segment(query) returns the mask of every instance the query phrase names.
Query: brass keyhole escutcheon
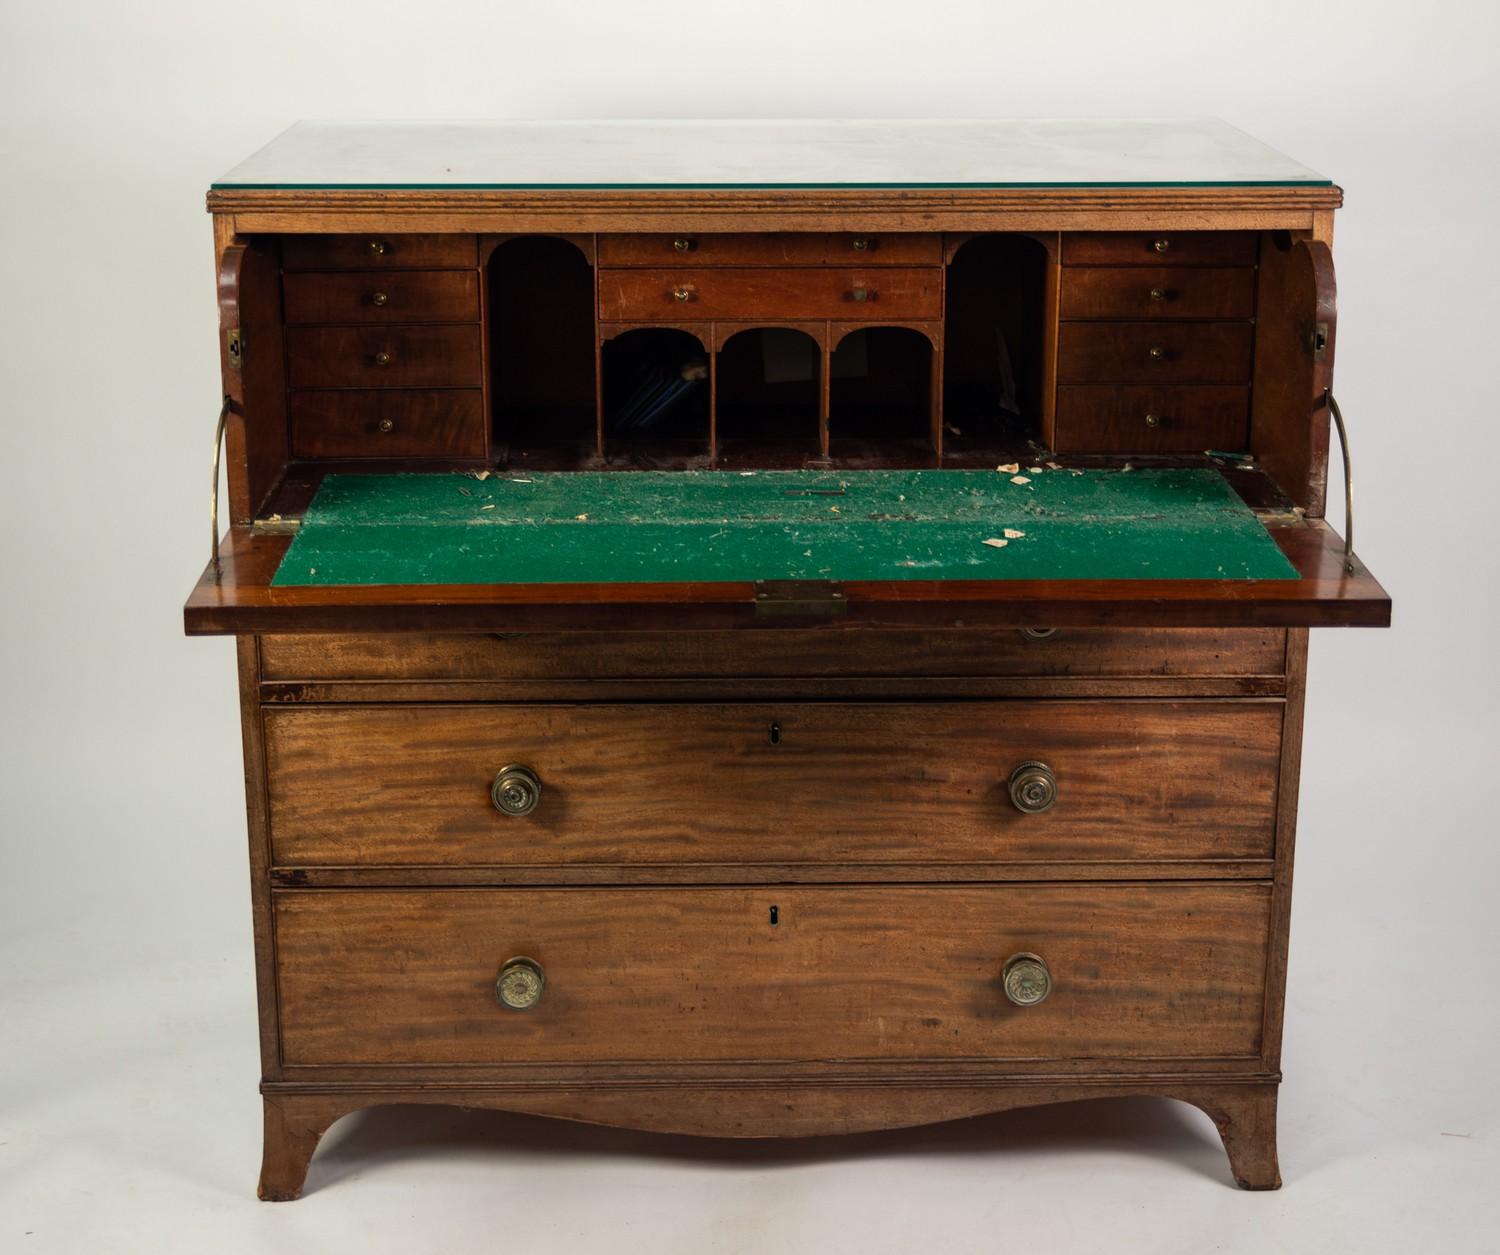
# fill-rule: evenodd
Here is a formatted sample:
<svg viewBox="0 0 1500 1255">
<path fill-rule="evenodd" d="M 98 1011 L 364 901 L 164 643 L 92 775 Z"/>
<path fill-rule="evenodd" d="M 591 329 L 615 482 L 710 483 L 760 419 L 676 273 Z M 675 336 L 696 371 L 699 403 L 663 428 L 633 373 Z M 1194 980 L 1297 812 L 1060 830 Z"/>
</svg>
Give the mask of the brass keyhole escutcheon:
<svg viewBox="0 0 1500 1255">
<path fill-rule="evenodd" d="M 1045 1000 L 1051 992 L 1052 982 L 1050 972 L 1044 960 L 1038 955 L 1028 952 L 1020 952 L 1007 959 L 1002 970 L 1002 984 L 1007 999 L 1016 1006 L 1023 1007 L 1035 1006 Z"/>
<path fill-rule="evenodd" d="M 533 770 L 518 764 L 512 764 L 502 769 L 495 777 L 490 790 L 492 803 L 499 813 L 512 817 L 520 817 L 530 814 L 538 806 L 542 789 L 541 781 Z"/>
<path fill-rule="evenodd" d="M 1057 801 L 1057 784 L 1055 774 L 1047 764 L 1039 761 L 1029 761 L 1020 764 L 1012 771 L 1007 783 L 1009 795 L 1014 806 L 1024 814 L 1037 814 L 1049 810 Z"/>
<path fill-rule="evenodd" d="M 495 985 L 496 1000 L 502 1005 L 512 1010 L 523 1011 L 535 1007 L 541 999 L 545 989 L 545 973 L 540 963 L 526 956 L 515 956 L 503 964 Z"/>
</svg>

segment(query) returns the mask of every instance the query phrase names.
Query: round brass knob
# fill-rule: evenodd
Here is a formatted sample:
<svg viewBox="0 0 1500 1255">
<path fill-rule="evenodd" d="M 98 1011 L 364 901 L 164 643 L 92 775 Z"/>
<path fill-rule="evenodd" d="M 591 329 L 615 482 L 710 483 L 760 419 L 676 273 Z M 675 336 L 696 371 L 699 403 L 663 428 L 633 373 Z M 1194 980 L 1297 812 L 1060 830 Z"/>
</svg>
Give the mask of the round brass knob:
<svg viewBox="0 0 1500 1255">
<path fill-rule="evenodd" d="M 374 364 L 379 367 L 386 367 L 392 362 L 392 355 L 388 352 L 383 350 L 375 353 L 374 358 Z"/>
<path fill-rule="evenodd" d="M 382 291 L 377 291 L 371 294 L 371 303 L 375 306 L 382 307 L 387 304 L 389 299 L 388 294 Z"/>
<path fill-rule="evenodd" d="M 679 237 L 674 239 L 673 244 L 674 249 L 679 252 L 687 252 L 692 249 L 693 243 L 691 239 L 684 237 Z"/>
<path fill-rule="evenodd" d="M 1018 765 L 1011 773 L 1008 782 L 1009 795 L 1015 807 L 1023 813 L 1034 814 L 1048 811 L 1057 801 L 1057 786 L 1055 774 L 1047 764 L 1037 761 L 1028 761 Z"/>
<path fill-rule="evenodd" d="M 545 988 L 545 972 L 537 961 L 525 956 L 515 956 L 503 964 L 495 985 L 496 1000 L 502 1005 L 510 1009 L 520 1011 L 528 1010 L 537 1005 L 541 999 Z"/>
<path fill-rule="evenodd" d="M 688 302 L 691 298 L 692 293 L 690 289 L 686 287 L 676 287 L 673 291 L 673 296 L 676 301 L 681 302 Z"/>
<path fill-rule="evenodd" d="M 377 424 L 378 430 L 382 433 L 388 434 L 394 430 L 395 426 L 394 420 L 388 417 L 380 419 Z"/>
<path fill-rule="evenodd" d="M 867 238 L 859 237 L 851 240 L 851 247 L 857 251 L 868 251 L 870 247 L 870 242 Z"/>
<path fill-rule="evenodd" d="M 1002 970 L 1002 984 L 1007 999 L 1016 1006 L 1025 1007 L 1035 1006 L 1045 1000 L 1051 991 L 1051 974 L 1045 962 L 1039 955 L 1028 952 L 1020 952 L 1007 959 Z"/>
<path fill-rule="evenodd" d="M 1041 640 L 1049 638 L 1055 634 L 1058 629 L 1041 627 L 1024 627 L 1019 629 L 1024 638 L 1031 640 Z"/>
<path fill-rule="evenodd" d="M 1167 291 L 1159 287 L 1153 287 L 1149 293 L 1151 301 L 1161 302 L 1166 300 L 1167 296 Z"/>
<path fill-rule="evenodd" d="M 1167 252 L 1170 246 L 1170 241 L 1166 238 L 1159 238 L 1154 241 L 1153 246 L 1154 250 L 1158 253 L 1163 253 Z"/>
<path fill-rule="evenodd" d="M 1145 425 L 1149 428 L 1159 428 L 1162 424 L 1162 420 L 1161 416 L 1153 413 L 1147 413 L 1144 419 Z"/>
<path fill-rule="evenodd" d="M 371 241 L 369 244 L 369 250 L 373 256 L 379 257 L 385 255 L 388 250 L 386 243 L 379 241 Z"/>
<path fill-rule="evenodd" d="M 491 786 L 491 798 L 495 809 L 504 815 L 518 817 L 531 813 L 539 803 L 542 786 L 537 774 L 525 766 L 512 764 L 498 772 Z"/>
<path fill-rule="evenodd" d="M 1149 356 L 1152 360 L 1159 361 L 1164 359 L 1166 355 L 1165 349 L 1160 346 L 1152 346 L 1149 350 Z"/>
<path fill-rule="evenodd" d="M 862 287 L 857 287 L 851 290 L 850 296 L 853 301 L 858 302 L 864 302 L 870 300 L 874 295 L 873 291 Z"/>
</svg>

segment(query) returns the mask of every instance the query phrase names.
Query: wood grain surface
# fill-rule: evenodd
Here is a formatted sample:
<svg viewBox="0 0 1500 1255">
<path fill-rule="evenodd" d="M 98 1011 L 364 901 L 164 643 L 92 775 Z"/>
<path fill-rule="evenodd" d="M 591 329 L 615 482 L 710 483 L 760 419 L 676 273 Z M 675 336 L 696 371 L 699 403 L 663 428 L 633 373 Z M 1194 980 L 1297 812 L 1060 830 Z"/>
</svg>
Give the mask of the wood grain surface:
<svg viewBox="0 0 1500 1255">
<path fill-rule="evenodd" d="M 494 1065 L 527 1061 L 961 1059 L 1248 1057 L 1259 1051 L 1269 888 L 1252 883 L 1221 885 L 530 890 L 280 891 L 274 895 L 283 1059 L 287 1064 Z M 1018 951 L 1042 955 L 1052 974 L 1052 994 L 1036 1006 L 1014 1007 L 1001 990 L 1002 965 Z M 499 1005 L 492 988 L 503 962 L 528 955 L 547 973 L 542 1000 L 528 1012 Z"/>
<path fill-rule="evenodd" d="M 661 704 L 496 706 L 272 707 L 264 711 L 273 851 L 279 866 L 501 863 L 885 862 L 1269 857 L 1272 847 L 1281 719 L 1280 702 L 1137 702 Z M 537 809 L 525 817 L 500 816 L 487 793 L 497 771 L 521 763 L 539 775 L 544 789 Z M 1006 784 L 1014 767 L 1036 759 L 1056 772 L 1059 801 L 1043 814 L 1023 814 L 1011 803 Z"/>
</svg>

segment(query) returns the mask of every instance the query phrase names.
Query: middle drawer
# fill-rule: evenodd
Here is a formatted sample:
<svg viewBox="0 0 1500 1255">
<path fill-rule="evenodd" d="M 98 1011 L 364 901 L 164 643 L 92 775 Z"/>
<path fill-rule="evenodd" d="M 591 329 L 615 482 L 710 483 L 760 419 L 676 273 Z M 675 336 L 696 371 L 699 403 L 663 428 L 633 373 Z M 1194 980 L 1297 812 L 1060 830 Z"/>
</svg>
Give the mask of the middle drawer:
<svg viewBox="0 0 1500 1255">
<path fill-rule="evenodd" d="M 948 703 L 647 704 L 270 708 L 263 710 L 274 862 L 280 866 L 895 863 L 1266 858 L 1272 853 L 1282 712 L 1279 701 L 1077 701 Z M 523 816 L 500 813 L 490 791 L 500 773 L 516 764 L 540 780 L 540 801 Z M 1049 783 L 1056 802 L 1040 812 L 1021 808 L 1047 799 Z"/>
<path fill-rule="evenodd" d="M 606 321 L 662 321 L 759 318 L 872 320 L 938 318 L 941 313 L 942 270 L 938 267 L 887 267 L 870 270 L 840 267 L 796 268 L 685 268 L 605 270 L 599 271 L 599 314 Z"/>
</svg>

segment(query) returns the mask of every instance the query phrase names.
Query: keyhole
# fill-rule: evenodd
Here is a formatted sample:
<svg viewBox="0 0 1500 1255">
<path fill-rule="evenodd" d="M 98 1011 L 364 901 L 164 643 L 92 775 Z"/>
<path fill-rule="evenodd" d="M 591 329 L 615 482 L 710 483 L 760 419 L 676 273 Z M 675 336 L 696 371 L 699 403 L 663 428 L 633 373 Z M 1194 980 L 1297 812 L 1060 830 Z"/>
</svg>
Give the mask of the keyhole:
<svg viewBox="0 0 1500 1255">
<path fill-rule="evenodd" d="M 769 922 L 772 927 L 777 926 L 779 922 L 779 907 L 776 905 L 771 905 L 769 909 Z"/>
<path fill-rule="evenodd" d="M 781 740 L 781 729 L 779 723 L 773 721 L 769 726 L 769 740 L 771 745 L 779 745 Z"/>
</svg>

